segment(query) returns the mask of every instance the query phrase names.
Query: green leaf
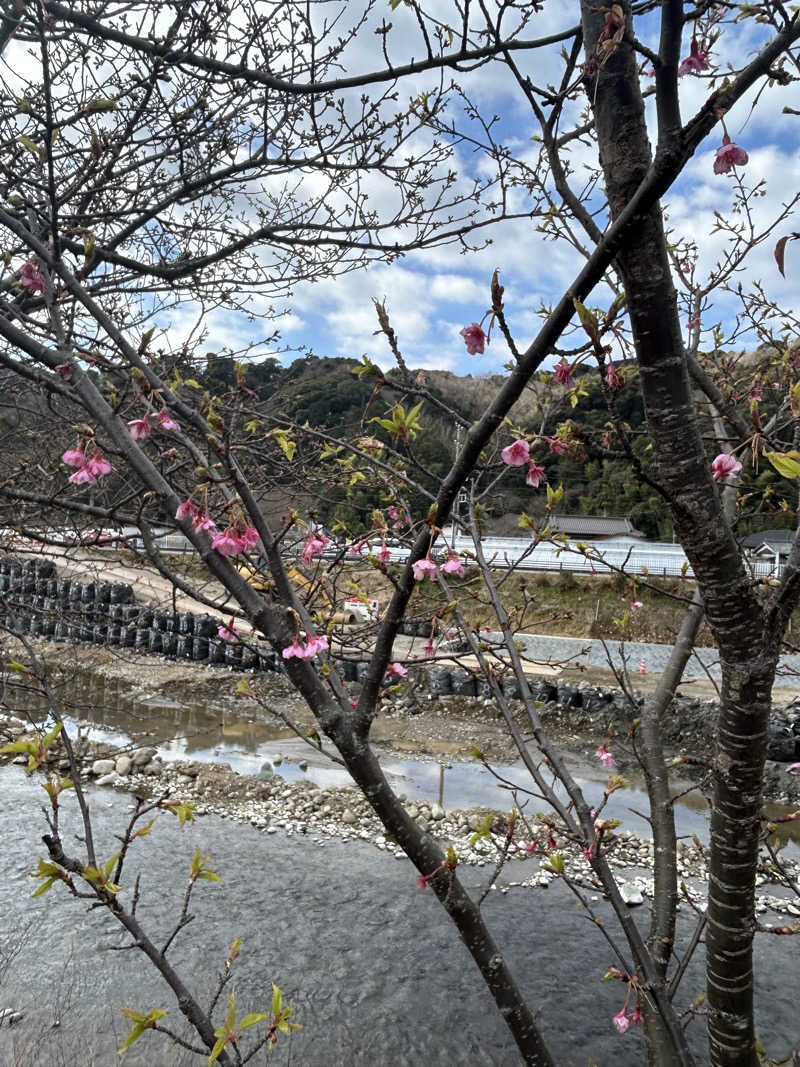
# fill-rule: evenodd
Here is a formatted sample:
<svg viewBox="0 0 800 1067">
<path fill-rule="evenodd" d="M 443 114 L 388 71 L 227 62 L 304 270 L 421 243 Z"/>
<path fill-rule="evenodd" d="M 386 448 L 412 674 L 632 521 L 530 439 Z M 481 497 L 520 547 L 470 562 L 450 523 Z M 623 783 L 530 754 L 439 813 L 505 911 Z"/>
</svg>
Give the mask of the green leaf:
<svg viewBox="0 0 800 1067">
<path fill-rule="evenodd" d="M 491 837 L 491 829 L 492 815 L 488 814 L 481 822 L 477 831 L 471 836 L 469 843 L 469 848 L 472 849 L 479 839 L 486 838 L 488 841 Z"/>
<path fill-rule="evenodd" d="M 44 879 L 43 885 L 37 888 L 32 895 L 32 897 L 37 897 L 44 894 L 51 889 L 56 880 L 62 881 L 71 886 L 71 881 L 68 874 L 57 864 L 39 858 L 37 871 L 29 873 L 29 877 Z"/>
<path fill-rule="evenodd" d="M 294 456 L 297 446 L 295 442 L 287 431 L 280 429 L 273 429 L 267 436 L 275 439 L 287 459 L 291 462 Z"/>
<path fill-rule="evenodd" d="M 778 473 L 787 478 L 796 478 L 800 477 L 800 452 L 795 450 L 783 453 L 766 451 L 763 454 Z"/>
<path fill-rule="evenodd" d="M 105 112 L 115 110 L 117 106 L 117 101 L 107 98 L 97 98 L 90 101 L 85 105 L 84 110 L 88 113 Z"/>
<path fill-rule="evenodd" d="M 240 1032 L 260 1022 L 269 1018 L 269 1015 L 265 1013 L 250 1013 L 243 1017 L 238 1024 L 238 1029 Z"/>
<path fill-rule="evenodd" d="M 234 1030 L 236 1021 L 235 1004 L 235 990 L 231 992 L 229 999 L 229 1006 L 225 1021 L 225 1027 L 228 1032 L 232 1032 Z"/>
<path fill-rule="evenodd" d="M 153 1010 L 146 1016 L 131 1009 L 126 1008 L 122 1008 L 121 1011 L 124 1016 L 135 1023 L 119 1050 L 120 1055 L 131 1046 L 142 1034 L 147 1029 L 154 1029 L 157 1020 L 167 1015 L 165 1010 L 157 1009 Z"/>
<path fill-rule="evenodd" d="M 179 828 L 182 828 L 186 822 L 194 822 L 194 810 L 197 806 L 197 802 L 185 802 L 163 801 L 160 806 L 163 809 L 168 811 L 177 817 L 179 821 Z"/>
<path fill-rule="evenodd" d="M 272 1012 L 274 1018 L 281 1014 L 283 1009 L 282 992 L 278 986 L 273 983 L 272 987 L 273 991 L 272 1002 Z"/>
<path fill-rule="evenodd" d="M 196 847 L 192 862 L 190 876 L 190 881 L 194 882 L 198 879 L 214 881 L 221 883 L 223 882 L 222 878 L 215 872 L 207 866 L 210 855 L 203 856 L 200 851 L 199 847 Z"/>
<path fill-rule="evenodd" d="M 54 740 L 60 735 L 63 724 L 59 722 L 45 736 L 42 743 L 44 750 L 47 751 Z"/>
<path fill-rule="evenodd" d="M 227 1035 L 223 1034 L 219 1036 L 212 1049 L 207 1062 L 209 1066 L 217 1060 L 224 1048 L 227 1040 Z"/>
<path fill-rule="evenodd" d="M 126 1051 L 144 1033 L 145 1027 L 141 1022 L 136 1022 L 132 1028 L 118 1051 L 120 1055 Z"/>
<path fill-rule="evenodd" d="M 20 135 L 17 139 L 18 143 L 22 144 L 27 149 L 37 156 L 38 159 L 40 152 L 40 146 L 30 138 L 25 135 Z"/>
</svg>

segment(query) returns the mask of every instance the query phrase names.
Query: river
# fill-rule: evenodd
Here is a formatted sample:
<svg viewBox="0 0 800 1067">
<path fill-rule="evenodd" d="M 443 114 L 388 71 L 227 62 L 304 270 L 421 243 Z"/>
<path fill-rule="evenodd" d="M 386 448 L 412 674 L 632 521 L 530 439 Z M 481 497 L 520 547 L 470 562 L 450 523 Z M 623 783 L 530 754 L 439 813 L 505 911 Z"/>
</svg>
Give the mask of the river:
<svg viewBox="0 0 800 1067">
<path fill-rule="evenodd" d="M 196 844 L 226 881 L 199 885 L 193 902 L 194 922 L 179 936 L 171 956 L 204 1001 L 234 937 L 244 937 L 242 955 L 235 965 L 237 1003 L 242 1011 L 266 1010 L 273 980 L 294 1003 L 303 1030 L 280 1042 L 268 1062 L 275 1067 L 450 1067 L 454 1065 L 509 1067 L 518 1063 L 514 1048 L 469 959 L 432 894 L 417 890 L 412 866 L 364 844 L 262 833 L 249 826 L 208 816 L 180 832 L 173 817 L 163 817 L 149 837 L 140 840 L 124 881 L 123 898 L 129 902 L 134 871 L 143 873 L 141 918 L 164 937 L 176 913 Z M 111 950 L 122 942 L 110 917 L 68 897 L 58 885 L 45 897 L 31 899 L 34 883 L 26 876 L 42 853 L 41 787 L 13 765 L 0 771 L 1 912 L 6 949 L 22 936 L 21 949 L 0 984 L 0 1005 L 25 1013 L 16 1027 L 0 1029 L 0 1062 L 9 1067 L 112 1066 L 127 1028 L 118 1008 L 166 1008 L 176 1029 L 180 1018 L 167 988 L 138 952 Z M 601 981 L 613 958 L 601 934 L 558 882 L 546 891 L 516 888 L 491 893 L 483 908 L 562 1067 L 632 1067 L 642 1062 L 639 1032 L 618 1036 L 610 1022 L 624 999 L 619 983 Z M 764 936 L 757 941 L 759 1032 L 772 1053 L 783 1053 L 798 1036 L 796 1015 L 797 957 L 795 938 Z M 100 856 L 112 854 L 130 797 L 94 788 L 89 791 Z M 161 1035 L 147 1034 L 129 1051 L 124 1067 L 179 1067 L 204 1061 L 164 1045 Z M 699 956 L 684 979 L 683 1000 L 690 1001 L 703 989 Z M 477 888 L 486 872 L 465 870 L 466 884 Z M 695 1027 L 696 1051 L 703 1056 L 702 1031 Z M 604 902 L 593 903 L 601 920 L 609 915 Z M 76 849 L 74 821 L 65 840 Z M 693 924 L 681 914 L 683 938 Z M 512 864 L 507 878 L 519 877 Z"/>
</svg>

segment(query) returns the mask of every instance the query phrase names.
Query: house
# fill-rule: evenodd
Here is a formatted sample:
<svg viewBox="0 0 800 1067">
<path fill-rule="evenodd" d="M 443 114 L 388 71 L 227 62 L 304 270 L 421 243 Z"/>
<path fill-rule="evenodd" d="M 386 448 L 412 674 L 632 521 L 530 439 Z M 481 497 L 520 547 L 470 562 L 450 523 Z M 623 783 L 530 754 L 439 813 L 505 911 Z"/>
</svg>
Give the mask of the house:
<svg viewBox="0 0 800 1067">
<path fill-rule="evenodd" d="M 592 541 L 624 538 L 635 540 L 645 540 L 645 535 L 634 528 L 629 518 L 622 516 L 602 516 L 554 514 L 549 515 L 548 524 L 552 534 L 562 533 L 572 540 L 583 540 Z"/>
<path fill-rule="evenodd" d="M 785 529 L 774 529 L 753 533 L 742 539 L 740 543 L 749 555 L 773 563 L 778 571 L 786 562 L 794 541 L 794 531 Z"/>
</svg>

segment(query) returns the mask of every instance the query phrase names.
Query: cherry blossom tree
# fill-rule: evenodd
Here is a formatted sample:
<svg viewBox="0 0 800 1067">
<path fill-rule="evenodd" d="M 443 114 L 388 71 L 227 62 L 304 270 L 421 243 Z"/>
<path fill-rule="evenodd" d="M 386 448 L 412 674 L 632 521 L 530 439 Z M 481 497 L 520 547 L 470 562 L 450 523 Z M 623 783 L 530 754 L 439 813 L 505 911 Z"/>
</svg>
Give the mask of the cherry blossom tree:
<svg viewBox="0 0 800 1067">
<path fill-rule="evenodd" d="M 644 1021 L 651 1064 L 694 1062 L 676 1006 L 675 915 L 678 898 L 674 819 L 659 724 L 702 611 L 714 632 L 722 667 L 721 709 L 712 772 L 711 872 L 706 933 L 709 1059 L 718 1067 L 756 1065 L 752 960 L 755 883 L 762 830 L 761 795 L 772 686 L 784 632 L 799 595 L 800 547 L 768 590 L 755 583 L 736 537 L 737 482 L 756 461 L 771 463 L 796 499 L 796 321 L 780 313 L 765 288 L 736 289 L 732 281 L 747 256 L 781 227 L 793 205 L 776 206 L 772 223 L 759 229 L 752 206 L 764 189 L 749 177 L 749 154 L 728 134 L 729 117 L 795 81 L 800 21 L 781 4 L 574 3 L 574 24 L 551 32 L 542 4 L 341 5 L 273 3 L 59 3 L 4 5 L 0 41 L 18 60 L 2 100 L 4 276 L 0 282 L 0 366 L 46 402 L 53 418 L 40 459 L 48 483 L 12 457 L 0 491 L 19 527 L 32 528 L 41 513 L 130 522 L 140 529 L 153 565 L 202 604 L 216 601 L 162 557 L 152 530 L 166 522 L 185 534 L 208 573 L 239 607 L 219 633 L 231 641 L 244 618 L 280 655 L 289 677 L 391 836 L 401 844 L 465 942 L 526 1064 L 553 1062 L 540 1026 L 458 872 L 458 857 L 420 829 L 391 788 L 370 745 L 370 730 L 390 686 L 406 677 L 392 649 L 403 620 L 422 583 L 436 584 L 474 653 L 530 773 L 535 794 L 549 799 L 561 832 L 577 844 L 618 915 L 624 960 L 611 976 L 626 987 L 616 1029 Z M 655 902 L 647 936 L 632 923 L 607 859 L 605 844 L 614 827 L 590 806 L 543 727 L 501 591 L 480 545 L 481 507 L 498 478 L 517 466 L 531 494 L 544 490 L 544 454 L 577 447 L 582 363 L 599 369 L 609 410 L 607 449 L 617 449 L 666 503 L 698 584 L 670 670 L 637 728 L 656 838 Z M 571 247 L 581 264 L 528 345 L 516 341 L 498 271 L 460 341 L 473 356 L 502 341 L 509 353 L 508 375 L 477 422 L 448 408 L 408 371 L 390 301 L 376 304 L 378 332 L 398 366 L 391 380 L 369 356 L 361 373 L 387 407 L 374 409 L 382 438 L 294 426 L 274 407 L 253 402 L 243 365 L 226 404 L 203 390 L 192 372 L 206 317 L 219 309 L 249 317 L 275 341 L 272 321 L 294 285 L 436 245 L 479 248 L 491 226 L 515 220 Z M 282 526 L 268 521 L 262 499 L 303 461 L 310 471 L 326 463 L 349 488 L 371 479 L 381 502 L 369 528 L 352 532 L 351 547 L 389 575 L 394 593 L 369 643 L 369 667 L 355 701 L 330 660 L 334 620 L 306 601 L 287 575 L 285 541 L 301 519 L 304 562 L 320 567 L 326 544 L 307 515 Z M 692 241 L 671 238 L 660 204 L 707 138 L 715 153 L 710 172 L 735 186 L 736 216 L 726 253 L 709 279 L 700 280 Z M 467 491 L 474 551 L 506 650 L 500 671 L 466 621 L 451 587 L 464 563 L 452 552 L 437 560 L 437 542 L 460 493 Z M 762 417 L 752 384 L 734 396 L 722 327 L 704 331 L 715 293 L 726 285 L 742 303 L 732 333 L 748 325 L 774 352 L 773 368 L 786 392 Z M 536 159 L 512 156 L 471 97 L 472 82 L 500 71 L 537 124 Z M 515 404 L 552 357 L 547 388 L 575 406 L 575 418 L 550 435 L 515 424 Z M 623 357 L 636 362 L 653 462 L 645 466 L 614 407 Z M 462 430 L 459 452 L 444 479 L 434 478 L 417 453 L 425 405 Z M 407 566 L 388 571 L 385 540 L 399 522 L 410 550 Z M 218 1038 L 176 980 L 172 986 L 209 1051 Z M 529 57 L 545 50 L 561 57 L 559 78 L 540 84 Z M 173 346 L 164 316 L 189 309 L 198 327 Z M 533 756 L 505 695 L 513 677 L 538 756 Z M 482 155 L 477 177 L 455 172 L 455 152 L 465 147 Z M 49 859 L 56 878 L 78 872 L 54 836 Z M 745 60 L 727 63 L 743 29 L 757 28 Z M 368 30 L 381 46 L 380 62 L 367 62 L 359 49 Z M 260 591 L 236 567 L 242 558 L 269 581 Z M 572 154 L 589 147 L 589 182 L 578 175 Z M 684 106 L 685 80 L 695 81 L 699 104 Z M 547 485 L 545 515 L 557 506 L 560 489 Z M 611 768 L 614 746 L 603 744 L 596 757 Z M 549 537 L 545 524 L 532 523 L 534 544 Z M 552 873 L 565 877 L 563 856 L 548 859 Z M 553 790 L 551 771 L 567 789 L 567 802 Z M 465 103 L 468 122 L 454 119 L 454 102 Z M 346 548 L 329 569 L 344 574 Z"/>
</svg>

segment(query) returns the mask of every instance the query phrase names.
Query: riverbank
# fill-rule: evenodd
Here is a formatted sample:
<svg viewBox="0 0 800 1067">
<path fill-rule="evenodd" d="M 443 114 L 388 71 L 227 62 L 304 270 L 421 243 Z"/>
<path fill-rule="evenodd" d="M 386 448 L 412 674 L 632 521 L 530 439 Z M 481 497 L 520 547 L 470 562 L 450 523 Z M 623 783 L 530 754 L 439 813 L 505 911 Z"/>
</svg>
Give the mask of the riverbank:
<svg viewBox="0 0 800 1067">
<path fill-rule="evenodd" d="M 272 672 L 246 673 L 123 650 L 34 640 L 30 644 L 50 672 L 54 695 L 68 719 L 120 746 L 156 746 L 173 759 L 182 757 L 210 762 L 229 762 L 251 772 L 258 752 L 270 758 L 272 743 L 306 735 L 315 725 L 309 711 L 284 674 Z M 386 758 L 449 761 L 467 760 L 476 746 L 491 764 L 511 765 L 519 758 L 497 704 L 490 698 L 441 693 L 442 668 L 411 667 L 401 689 L 382 704 L 370 737 Z M 580 777 L 603 780 L 604 771 L 594 753 L 600 744 L 609 744 L 620 772 L 635 781 L 638 770 L 630 734 L 639 710 L 621 697 L 611 671 L 595 667 L 566 669 L 534 681 L 540 714 L 549 736 L 567 753 Z M 717 709 L 715 687 L 709 680 L 696 680 L 684 686 L 664 719 L 663 736 L 668 755 L 680 760 L 685 753 L 697 761 L 674 770 L 677 792 L 693 783 L 701 785 L 708 771 L 702 760 L 710 758 Z M 773 804 L 800 805 L 800 776 L 787 772 L 800 741 L 800 713 L 796 689 L 776 689 L 771 743 L 783 761 L 767 760 L 764 798 Z M 7 691 L 6 708 L 36 717 L 42 707 L 23 684 Z M 656 687 L 657 675 L 636 676 L 634 695 L 640 702 Z M 526 734 L 530 725 L 520 701 L 510 702 L 519 729 Z M 24 648 L 7 637 L 7 655 L 25 660 Z M 236 691 L 244 679 L 255 700 Z M 307 759 L 314 759 L 315 746 L 308 746 Z"/>
</svg>

